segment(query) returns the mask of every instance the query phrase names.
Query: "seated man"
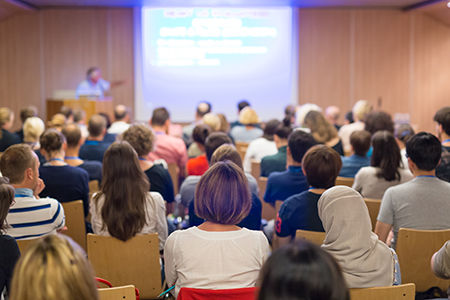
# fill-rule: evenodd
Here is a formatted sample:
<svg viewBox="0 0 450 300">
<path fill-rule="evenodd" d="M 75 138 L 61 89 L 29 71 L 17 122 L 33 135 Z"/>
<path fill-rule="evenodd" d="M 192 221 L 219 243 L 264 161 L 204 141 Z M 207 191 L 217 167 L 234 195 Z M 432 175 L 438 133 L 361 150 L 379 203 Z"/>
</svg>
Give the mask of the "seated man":
<svg viewBox="0 0 450 300">
<path fill-rule="evenodd" d="M 43 182 L 39 177 L 39 161 L 36 155 L 28 145 L 19 144 L 9 147 L 3 154 L 0 160 L 0 169 L 3 175 L 9 178 L 11 184 L 15 190 L 15 200 L 9 211 L 6 220 L 8 226 L 5 233 L 18 240 L 36 238 L 48 234 L 55 233 L 60 230 L 65 226 L 65 219 L 63 207 L 57 200 L 49 198 L 43 198 L 39 199 L 38 195 L 43 190 L 45 186 Z"/>
<path fill-rule="evenodd" d="M 97 161 L 102 162 L 104 154 L 107 149 L 111 143 L 104 141 L 104 137 L 106 133 L 106 120 L 102 115 L 96 114 L 91 117 L 88 124 L 88 129 L 89 135 L 85 142 L 81 147 L 79 153 L 81 159 L 86 160 Z"/>
<path fill-rule="evenodd" d="M 263 157 L 261 161 L 260 168 L 262 177 L 267 177 L 273 172 L 281 172 L 287 170 L 286 163 L 286 158 L 287 160 L 286 154 L 288 142 L 288 137 L 292 132 L 292 128 L 289 126 L 285 126 L 285 124 L 280 124 L 280 125 L 275 132 L 274 136 L 274 140 L 278 151 L 276 154 L 268 156 Z"/>
<path fill-rule="evenodd" d="M 269 203 L 274 206 L 276 201 L 279 200 L 283 201 L 294 194 L 298 194 L 308 189 L 309 185 L 303 172 L 301 162 L 305 153 L 313 146 L 316 144 L 315 140 L 310 134 L 303 131 L 297 130 L 290 135 L 288 140 L 287 155 L 287 160 L 288 170 L 281 172 L 274 172 L 269 175 L 266 189 L 264 197 L 264 201 Z"/>
<path fill-rule="evenodd" d="M 395 249 L 398 232 L 400 228 L 408 228 L 426 230 L 433 230 L 446 229 L 450 228 L 450 219 L 447 212 L 450 210 L 450 203 L 449 199 L 450 191 L 450 183 L 444 181 L 437 178 L 435 173 L 435 169 L 439 162 L 441 157 L 441 143 L 434 135 L 424 132 L 420 132 L 409 139 L 406 144 L 406 151 L 408 158 L 409 169 L 415 177 L 413 180 L 387 189 L 383 197 L 375 229 L 375 232 L 381 241 L 386 242 L 389 232 L 393 227 L 394 237 L 392 245 Z"/>
<path fill-rule="evenodd" d="M 211 112 L 212 107 L 210 103 L 206 101 L 201 101 L 198 105 L 196 109 L 195 117 L 195 121 L 192 123 L 183 127 L 182 132 L 183 130 L 183 139 L 186 145 L 188 146 L 193 143 L 192 135 L 195 127 L 198 125 L 202 124 L 202 120 L 203 116 Z"/>
<path fill-rule="evenodd" d="M 341 157 L 342 161 L 342 168 L 338 176 L 345 177 L 354 178 L 355 176 L 362 167 L 370 166 L 370 158 L 366 156 L 368 151 L 369 151 L 371 143 L 371 137 L 370 132 L 363 130 L 353 132 L 350 136 L 350 142 L 353 154 L 348 157 Z"/>
<path fill-rule="evenodd" d="M 107 131 L 107 133 L 115 135 L 120 135 L 130 127 L 130 124 L 128 123 L 130 118 L 128 108 L 124 105 L 117 105 L 114 110 L 114 116 L 115 120 L 111 125 Z"/>
<path fill-rule="evenodd" d="M 316 145 L 308 150 L 302 161 L 302 167 L 311 188 L 299 194 L 294 195 L 285 200 L 281 206 L 276 221 L 276 232 L 277 236 L 295 238 L 296 230 L 300 229 L 304 230 L 324 232 L 323 226 L 318 214 L 317 204 L 323 192 L 334 186 L 337 175 L 338 176 L 342 163 L 339 155 L 336 151 L 329 147 L 324 145 Z"/>
<path fill-rule="evenodd" d="M 442 154 L 441 161 L 436 170 L 436 176 L 441 179 L 450 182 L 450 106 L 442 108 L 435 114 L 434 119 L 438 126 L 437 125 L 438 132 L 438 136 L 442 144 Z"/>
<path fill-rule="evenodd" d="M 79 156 L 79 151 L 81 146 L 84 142 L 84 139 L 82 137 L 82 132 L 77 124 L 73 123 L 74 124 L 70 124 L 63 128 L 62 133 L 66 137 L 67 146 L 64 159 L 67 164 L 74 167 L 79 167 L 85 170 L 89 175 L 89 181 L 98 180 L 100 184 L 102 177 L 102 162 L 97 161 L 82 160 Z"/>
<path fill-rule="evenodd" d="M 179 174 L 179 178 L 184 178 L 186 173 L 186 164 L 188 159 L 186 146 L 182 139 L 169 135 L 168 133 L 170 125 L 170 115 L 166 108 L 162 107 L 154 109 L 150 123 L 156 137 L 154 150 L 150 153 L 149 158 L 153 161 L 160 159 L 164 159 L 167 163 L 167 164 L 174 163 L 178 166 Z"/>
</svg>

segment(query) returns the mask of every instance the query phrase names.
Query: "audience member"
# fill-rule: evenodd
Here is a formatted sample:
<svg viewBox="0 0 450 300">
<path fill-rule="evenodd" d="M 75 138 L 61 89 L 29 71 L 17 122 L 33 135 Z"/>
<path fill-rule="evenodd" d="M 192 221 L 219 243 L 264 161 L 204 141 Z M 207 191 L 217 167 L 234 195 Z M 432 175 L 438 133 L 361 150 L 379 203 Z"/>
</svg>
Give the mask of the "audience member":
<svg viewBox="0 0 450 300">
<path fill-rule="evenodd" d="M 304 122 L 305 126 L 310 129 L 311 136 L 313 136 L 317 143 L 324 144 L 332 148 L 337 151 L 339 155 L 344 155 L 341 139 L 339 138 L 338 133 L 336 129 L 333 125 L 328 122 L 321 112 L 315 111 L 311 111 L 305 115 Z"/>
<path fill-rule="evenodd" d="M 434 116 L 434 120 L 437 124 L 438 136 L 442 144 L 442 154 L 441 161 L 436 170 L 436 176 L 441 179 L 450 182 L 450 106 L 439 109 Z"/>
<path fill-rule="evenodd" d="M 316 144 L 316 142 L 310 134 L 300 130 L 296 130 L 290 135 L 288 141 L 287 154 L 287 162 L 288 170 L 281 172 L 273 172 L 269 175 L 266 189 L 264 197 L 264 201 L 275 207 L 275 201 L 279 200 L 283 201 L 293 195 L 301 193 L 308 189 L 309 185 L 303 172 L 301 163 L 305 154 L 310 148 Z"/>
<path fill-rule="evenodd" d="M 205 148 L 204 144 L 208 136 L 211 132 L 211 128 L 207 125 L 201 124 L 202 125 L 197 125 L 194 129 L 192 136 L 196 146 L 200 152 L 200 155 L 189 159 L 186 167 L 188 176 L 193 175 L 203 175 L 209 167 L 208 161 L 206 157 Z M 195 144 L 191 144 L 192 147 Z"/>
<path fill-rule="evenodd" d="M 339 130 L 341 126 L 338 123 L 340 115 L 340 109 L 336 106 L 332 105 L 334 106 L 328 106 L 325 111 L 325 116 L 329 123 L 333 125 L 336 129 L 337 130 Z"/>
<path fill-rule="evenodd" d="M 396 263 L 396 255 L 385 244 L 378 240 L 376 235 L 372 232 L 372 228 L 370 219 L 366 205 L 360 194 L 347 186 L 336 186 L 323 193 L 318 203 L 318 207 L 319 215 L 326 233 L 326 236 L 322 248 L 332 255 L 337 261 L 342 268 L 348 288 L 364 288 L 389 286 L 399 283 L 400 272 Z"/>
<path fill-rule="evenodd" d="M 49 198 L 43 198 L 39 199 L 39 195 L 45 186 L 43 181 L 39 177 L 39 161 L 36 154 L 32 150 L 30 146 L 23 144 L 18 144 L 10 147 L 4 152 L 0 159 L 0 170 L 4 177 L 9 178 L 10 184 L 15 188 L 15 198 L 9 210 L 6 220 L 7 224 L 6 233 L 18 240 L 36 238 L 43 235 L 55 233 L 64 227 L 65 223 L 64 211 L 61 205 L 57 200 Z"/>
<path fill-rule="evenodd" d="M 194 128 L 202 123 L 202 119 L 204 115 L 211 112 L 212 108 L 211 104 L 209 102 L 205 101 L 201 101 L 197 106 L 195 116 L 195 121 L 192 123 L 188 125 L 183 127 L 183 139 L 186 145 L 189 146 L 192 142 L 192 136 Z"/>
<path fill-rule="evenodd" d="M 252 201 L 250 212 L 248 214 L 237 226 L 246 228 L 252 230 L 260 230 L 261 226 L 262 205 L 260 200 L 256 194 L 252 193 L 251 195 Z M 230 161 L 236 164 L 240 168 L 242 169 L 242 160 L 239 154 L 233 145 L 228 144 L 224 144 L 217 148 L 214 152 L 211 158 L 211 165 L 213 165 L 217 162 L 222 161 Z M 194 207 L 194 201 L 191 201 L 189 208 L 189 222 L 190 226 L 198 226 L 203 223 L 204 220 L 200 218 L 195 214 Z"/>
<path fill-rule="evenodd" d="M 435 176 L 435 169 L 439 162 L 441 157 L 441 143 L 436 137 L 428 133 L 420 132 L 409 139 L 406 145 L 406 150 L 408 158 L 409 169 L 416 178 L 408 182 L 387 189 L 383 197 L 375 230 L 381 241 L 386 241 L 391 228 L 393 228 L 394 236 L 392 245 L 395 248 L 399 228 L 408 228 L 428 230 L 446 229 L 450 228 L 450 220 L 446 212 L 450 210 L 450 203 L 447 198 L 450 194 L 450 183 L 444 181 L 439 179 Z"/>
<path fill-rule="evenodd" d="M 276 154 L 277 152 L 277 147 L 274 141 L 274 134 L 281 122 L 275 119 L 272 119 L 265 124 L 263 132 L 264 132 L 263 136 L 252 141 L 249 145 L 246 152 L 244 159 L 243 165 L 246 172 L 251 172 L 251 162 L 254 161 L 260 162 L 263 157 Z"/>
<path fill-rule="evenodd" d="M 292 129 L 290 125 L 289 120 L 284 119 L 282 124 L 279 125 L 275 132 L 274 137 L 274 141 L 278 150 L 276 154 L 266 156 L 261 159 L 260 170 L 261 168 L 261 177 L 267 177 L 273 172 L 284 172 L 287 168 L 286 163 L 287 157 L 286 157 L 288 141 L 288 136 L 292 133 Z"/>
<path fill-rule="evenodd" d="M 186 173 L 186 165 L 188 158 L 185 144 L 182 139 L 168 135 L 168 131 L 170 124 L 170 115 L 166 108 L 162 107 L 154 109 L 150 123 L 156 136 L 155 147 L 148 157 L 152 160 L 163 159 L 169 164 L 174 162 L 178 168 L 180 178 L 183 178 Z"/>
<path fill-rule="evenodd" d="M 30 117 L 26 119 L 26 120 L 23 126 L 22 132 L 23 136 L 23 143 L 28 144 L 37 155 L 41 164 L 43 164 L 46 162 L 45 157 L 41 154 L 40 149 L 40 137 L 43 133 L 45 129 L 45 124 L 40 118 L 36 117 Z"/>
<path fill-rule="evenodd" d="M 212 113 L 209 113 L 205 114 L 202 120 L 202 124 L 197 125 L 197 126 L 201 125 L 205 125 L 209 127 L 209 131 L 208 136 L 211 132 L 215 132 L 220 131 L 221 122 L 219 117 L 216 114 Z M 194 143 L 191 143 L 188 148 L 188 157 L 190 158 L 194 158 L 204 154 L 204 150 L 200 149 L 200 144 L 194 141 Z M 203 142 L 204 144 L 204 139 Z"/>
<path fill-rule="evenodd" d="M 210 289 L 225 289 L 251 287 L 255 286 L 259 271 L 267 258 L 270 250 L 268 242 L 263 233 L 259 231 L 252 231 L 235 225 L 244 219 L 251 209 L 251 200 L 246 177 L 242 169 L 230 161 L 215 163 L 201 178 L 196 189 L 195 206 L 195 213 L 206 221 L 199 226 L 180 231 L 174 231 L 167 240 L 164 251 L 166 280 L 169 286 L 175 285 L 175 298 L 182 287 Z"/>
<path fill-rule="evenodd" d="M 107 121 L 102 115 L 96 114 L 91 117 L 88 123 L 88 129 L 89 135 L 85 142 L 81 147 L 79 153 L 80 158 L 84 160 L 97 161 L 102 162 L 104 154 L 107 149 L 111 143 L 104 141 L 104 139 L 106 132 L 106 125 Z"/>
<path fill-rule="evenodd" d="M 155 137 L 152 131 L 146 126 L 141 124 L 132 125 L 132 126 L 122 134 L 122 139 L 130 144 L 136 152 L 139 158 L 139 164 L 141 169 L 147 177 L 150 183 L 150 192 L 158 192 L 168 204 L 167 209 L 168 213 L 172 211 L 171 205 L 174 201 L 174 189 L 172 180 L 168 171 L 161 163 L 155 163 L 149 159 L 149 154 L 152 150 Z"/>
<path fill-rule="evenodd" d="M 371 166 L 361 168 L 356 175 L 353 188 L 361 194 L 364 198 L 381 199 L 388 188 L 408 181 L 414 178 L 409 170 L 401 168 L 401 156 L 399 147 L 393 135 L 388 131 L 378 131 L 372 136 L 373 153 L 371 159 Z"/>
<path fill-rule="evenodd" d="M 74 119 L 73 111 L 72 108 L 71 108 L 67 106 L 62 106 L 60 112 L 60 113 L 64 115 L 66 119 L 66 123 L 69 124 L 73 123 Z"/>
<path fill-rule="evenodd" d="M 124 105 L 117 105 L 114 110 L 114 118 L 115 120 L 111 125 L 107 131 L 109 134 L 120 135 L 130 127 L 129 121 L 130 121 L 129 109 Z"/>
<path fill-rule="evenodd" d="M 20 117 L 22 125 L 21 129 L 17 131 L 16 132 L 22 142 L 24 141 L 24 134 L 23 127 L 25 123 L 26 120 L 31 117 L 37 117 L 37 108 L 34 106 L 29 106 L 20 110 Z"/>
<path fill-rule="evenodd" d="M 246 100 L 242 100 L 238 102 L 237 107 L 238 110 L 237 111 L 239 118 L 239 119 L 235 121 L 230 123 L 230 125 L 231 129 L 236 126 L 242 125 L 239 120 L 240 118 L 240 114 L 242 110 L 246 107 L 250 107 L 251 106 L 249 102 Z"/>
<path fill-rule="evenodd" d="M 395 132 L 395 137 L 398 145 L 400 149 L 402 163 L 401 167 L 409 171 L 408 166 L 408 160 L 406 154 L 406 143 L 408 139 L 412 137 L 415 133 L 413 128 L 408 124 L 401 124 L 396 127 Z"/>
<path fill-rule="evenodd" d="M 394 132 L 394 123 L 393 123 L 391 115 L 383 111 L 376 111 L 368 114 L 367 115 L 365 119 L 365 127 L 364 129 L 369 132 L 372 136 L 378 131 L 387 131 L 393 134 Z"/>
<path fill-rule="evenodd" d="M 80 147 L 84 144 L 84 138 L 82 137 L 82 133 L 79 127 L 76 123 L 71 124 L 63 128 L 62 133 L 65 137 L 67 145 L 65 153 L 64 161 L 70 166 L 75 167 L 79 167 L 85 170 L 89 175 L 89 181 L 96 180 L 101 184 L 102 176 L 102 163 L 98 161 L 83 160 L 79 156 Z"/>
<path fill-rule="evenodd" d="M 8 224 L 4 223 L 14 199 L 14 188 L 9 183 L 9 179 L 0 176 L 0 250 L 1 248 L 0 257 L 0 291 L 3 291 L 5 287 L 7 292 L 9 291 L 11 279 L 13 274 L 14 267 L 20 255 L 20 251 L 14 238 L 4 233 L 6 231 Z"/>
<path fill-rule="evenodd" d="M 49 129 L 40 137 L 41 151 L 48 162 L 40 166 L 39 171 L 41 177 L 46 185 L 40 194 L 41 197 L 51 197 L 57 199 L 61 202 L 68 202 L 78 200 L 82 200 L 84 209 L 85 216 L 87 216 L 89 209 L 89 174 L 84 170 L 80 168 L 71 166 L 64 162 L 66 143 L 65 137 L 58 131 L 54 129 Z"/>
<path fill-rule="evenodd" d="M 218 113 L 217 116 L 219 117 L 220 121 L 220 127 L 219 131 L 222 132 L 223 132 L 229 135 L 230 127 L 230 125 L 226 117 L 223 113 Z"/>
<path fill-rule="evenodd" d="M 88 261 L 84 252 L 80 247 L 67 237 L 60 235 L 50 235 L 32 245 L 29 248 L 20 259 L 15 269 L 11 287 L 11 299 L 32 300 L 97 300 L 99 299 L 94 276 L 94 272 Z"/>
<path fill-rule="evenodd" d="M 309 299 L 314 300 L 318 299 L 329 300 L 350 300 L 349 293 L 341 269 L 333 257 L 320 247 L 303 240 L 285 246 L 275 251 L 268 259 L 261 270 L 259 280 L 260 288 L 257 300 L 302 300 Z"/>
<path fill-rule="evenodd" d="M 0 152 L 4 152 L 9 146 L 16 144 L 21 143 L 21 141 L 18 135 L 9 131 L 11 129 L 14 122 L 14 115 L 12 111 L 8 108 L 4 107 L 0 107 L 0 130 L 1 128 L 0 135 Z"/>
<path fill-rule="evenodd" d="M 160 251 L 163 249 L 168 234 L 165 204 L 163 199 L 159 193 L 155 192 L 149 192 L 149 182 L 146 176 L 140 167 L 137 154 L 128 142 L 124 141 L 120 141 L 112 144 L 105 153 L 105 161 L 103 165 L 103 181 L 100 192 L 94 194 L 90 208 L 92 225 L 94 233 L 102 235 L 110 235 L 120 240 L 125 241 L 129 240 L 137 234 L 158 233 Z"/>
<path fill-rule="evenodd" d="M 254 110 L 250 107 L 246 107 L 241 110 L 239 119 L 240 125 L 232 127 L 230 134 L 236 142 L 242 142 L 249 143 L 254 140 L 262 136 L 263 132 L 258 125 L 260 121 L 258 116 Z"/>
<path fill-rule="evenodd" d="M 276 234 L 281 237 L 288 237 L 295 238 L 296 230 L 298 229 L 323 232 L 324 228 L 319 217 L 317 205 L 319 199 L 324 192 L 335 185 L 335 181 L 342 165 L 339 154 L 332 149 L 324 145 L 316 145 L 309 149 L 304 156 L 302 162 L 303 171 L 310 186 L 310 189 L 290 197 L 285 200 L 281 206 L 276 221 Z"/>
<path fill-rule="evenodd" d="M 296 120 L 296 106 L 291 104 L 285 107 L 284 114 L 286 115 L 283 117 L 289 119 L 290 123 L 290 124 L 294 124 Z"/>
<path fill-rule="evenodd" d="M 109 114 L 102 112 L 98 113 L 98 114 L 104 117 L 106 121 L 106 132 L 103 138 L 103 142 L 109 143 L 110 144 L 116 141 L 116 134 L 108 133 L 108 131 L 112 125 L 112 123 Z"/>
<path fill-rule="evenodd" d="M 350 136 L 354 131 L 363 130 L 365 126 L 364 122 L 367 115 L 372 111 L 372 107 L 368 101 L 364 100 L 360 100 L 355 103 L 352 110 L 352 115 L 355 122 L 348 124 L 342 126 L 339 131 L 339 135 L 342 141 L 345 152 L 350 152 L 351 150 Z"/>
<path fill-rule="evenodd" d="M 60 113 L 56 113 L 48 123 L 48 128 L 53 128 L 59 131 L 61 131 L 63 127 L 67 124 L 67 120 L 64 114 Z"/>
<path fill-rule="evenodd" d="M 304 128 L 307 132 L 310 130 L 305 128 L 306 127 L 305 124 L 304 120 L 307 114 L 311 111 L 316 111 L 321 112 L 322 110 L 318 105 L 310 103 L 306 103 L 297 107 L 296 116 L 296 124 Z"/>
<path fill-rule="evenodd" d="M 433 255 L 431 259 L 431 267 L 434 274 L 438 277 L 444 279 L 450 279 L 450 241 L 447 241 L 442 247 L 442 248 Z M 447 294 L 450 298 L 450 286 L 447 290 Z"/>
<path fill-rule="evenodd" d="M 86 124 L 86 113 L 84 110 L 80 109 L 75 109 L 74 112 L 74 123 L 78 125 L 81 131 L 81 132 L 83 139 L 87 138 L 89 134 Z"/>
<path fill-rule="evenodd" d="M 353 153 L 351 156 L 341 157 L 343 166 L 338 176 L 353 178 L 358 172 L 362 168 L 370 165 L 370 159 L 367 155 L 368 150 L 369 151 L 371 143 L 371 137 L 370 133 L 364 130 L 358 130 L 353 132 L 350 136 L 351 152 Z"/>
<path fill-rule="evenodd" d="M 353 112 L 352 111 L 348 111 L 345 115 L 344 124 L 345 125 L 349 124 L 354 123 L 353 114 Z"/>
</svg>

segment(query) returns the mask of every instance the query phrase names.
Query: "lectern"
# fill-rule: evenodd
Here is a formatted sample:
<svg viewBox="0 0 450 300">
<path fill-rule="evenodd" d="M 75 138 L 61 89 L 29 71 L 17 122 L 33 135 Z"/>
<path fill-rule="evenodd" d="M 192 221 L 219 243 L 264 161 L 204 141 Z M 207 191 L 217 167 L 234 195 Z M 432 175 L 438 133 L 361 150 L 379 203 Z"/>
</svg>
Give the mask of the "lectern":
<svg viewBox="0 0 450 300">
<path fill-rule="evenodd" d="M 47 99 L 46 106 L 47 117 L 47 121 L 51 120 L 52 116 L 60 112 L 63 106 L 70 107 L 72 110 L 77 109 L 83 109 L 86 113 L 86 120 L 89 120 L 91 116 L 97 113 L 102 112 L 107 113 L 111 118 L 114 108 L 112 98 L 94 100 L 85 98 L 81 98 L 79 99 Z"/>
</svg>

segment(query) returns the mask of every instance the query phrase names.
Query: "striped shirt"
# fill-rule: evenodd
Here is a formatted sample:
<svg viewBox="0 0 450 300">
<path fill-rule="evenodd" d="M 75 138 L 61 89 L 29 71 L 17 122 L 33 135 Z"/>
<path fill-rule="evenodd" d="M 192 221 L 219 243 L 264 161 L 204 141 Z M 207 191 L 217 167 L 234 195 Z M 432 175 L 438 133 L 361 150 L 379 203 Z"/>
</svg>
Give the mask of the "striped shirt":
<svg viewBox="0 0 450 300">
<path fill-rule="evenodd" d="M 33 239 L 44 235 L 56 233 L 56 230 L 64 228 L 65 223 L 65 219 L 63 207 L 57 200 L 49 198 L 36 199 L 31 189 L 21 188 L 15 189 L 15 202 L 10 208 L 6 221 L 8 225 L 6 233 L 18 240 Z"/>
</svg>

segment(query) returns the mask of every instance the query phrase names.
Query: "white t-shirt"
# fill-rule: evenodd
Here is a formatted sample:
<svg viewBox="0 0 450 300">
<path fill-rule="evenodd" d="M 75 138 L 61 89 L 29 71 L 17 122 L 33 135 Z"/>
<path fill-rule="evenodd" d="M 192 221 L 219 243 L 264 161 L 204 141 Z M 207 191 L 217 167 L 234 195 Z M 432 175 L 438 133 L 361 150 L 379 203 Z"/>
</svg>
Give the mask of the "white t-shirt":
<svg viewBox="0 0 450 300">
<path fill-rule="evenodd" d="M 261 137 L 256 139 L 251 142 L 248 147 L 244 159 L 243 164 L 245 172 L 251 172 L 251 160 L 261 161 L 263 157 L 276 154 L 278 150 L 274 141 L 270 141 L 265 138 Z"/>
<path fill-rule="evenodd" d="M 164 253 L 165 257 L 165 268 L 166 280 L 169 286 L 176 284 L 175 293 L 176 298 L 181 287 L 212 289 L 225 289 L 251 287 L 255 286 L 261 267 L 269 256 L 270 250 L 267 239 L 261 231 L 254 231 L 243 228 L 236 231 L 216 232 L 204 231 L 194 226 L 186 230 L 173 232 L 167 240 Z"/>
<path fill-rule="evenodd" d="M 144 225 L 140 234 L 158 233 L 160 251 L 163 250 L 168 234 L 166 215 L 166 208 L 165 203 L 161 195 L 157 192 L 148 192 L 146 206 L 146 225 Z M 102 195 L 98 200 L 97 206 L 94 200 L 90 205 L 91 220 L 93 232 L 96 234 L 106 236 L 110 236 L 107 227 L 103 228 L 103 220 L 101 215 L 101 211 L 104 201 L 104 196 Z M 93 200 L 95 197 L 94 193 Z"/>
</svg>

